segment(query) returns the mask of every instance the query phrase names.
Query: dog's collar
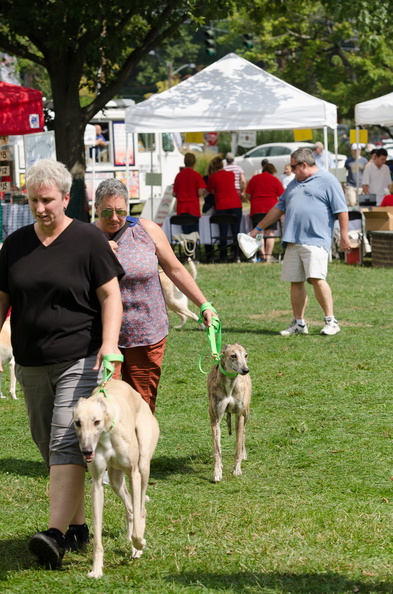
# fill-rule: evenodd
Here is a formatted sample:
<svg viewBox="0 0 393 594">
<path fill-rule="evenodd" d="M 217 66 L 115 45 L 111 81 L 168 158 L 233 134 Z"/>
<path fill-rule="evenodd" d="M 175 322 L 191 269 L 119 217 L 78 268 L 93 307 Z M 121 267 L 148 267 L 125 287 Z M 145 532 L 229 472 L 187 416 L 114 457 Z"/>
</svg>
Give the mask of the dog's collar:
<svg viewBox="0 0 393 594">
<path fill-rule="evenodd" d="M 218 365 L 219 369 L 223 375 L 230 378 L 234 378 L 238 376 L 238 374 L 237 372 L 233 373 L 230 373 L 225 370 L 224 369 L 221 364 L 221 356 L 218 360 Z"/>
<path fill-rule="evenodd" d="M 102 384 L 99 389 L 99 393 L 102 393 L 107 400 L 111 401 L 111 399 L 107 391 L 104 386 L 106 385 L 106 382 Z M 109 428 L 109 431 L 111 431 L 115 425 L 115 423 L 116 417 L 114 417 Z"/>
</svg>

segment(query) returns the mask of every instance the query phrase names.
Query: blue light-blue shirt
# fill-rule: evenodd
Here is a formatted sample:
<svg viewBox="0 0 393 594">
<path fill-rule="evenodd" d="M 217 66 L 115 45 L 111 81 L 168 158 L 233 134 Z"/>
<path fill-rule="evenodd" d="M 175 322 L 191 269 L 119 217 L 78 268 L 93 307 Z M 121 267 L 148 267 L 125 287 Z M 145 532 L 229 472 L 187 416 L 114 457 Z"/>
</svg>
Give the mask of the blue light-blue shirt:
<svg viewBox="0 0 393 594">
<path fill-rule="evenodd" d="M 303 181 L 292 180 L 275 207 L 285 212 L 284 230 L 282 240 L 284 244 L 292 243 L 322 247 L 328 252 L 331 248 L 333 233 L 333 227 L 335 219 L 334 214 L 348 211 L 342 187 L 336 178 L 325 170 L 318 170 L 315 174 Z"/>
</svg>

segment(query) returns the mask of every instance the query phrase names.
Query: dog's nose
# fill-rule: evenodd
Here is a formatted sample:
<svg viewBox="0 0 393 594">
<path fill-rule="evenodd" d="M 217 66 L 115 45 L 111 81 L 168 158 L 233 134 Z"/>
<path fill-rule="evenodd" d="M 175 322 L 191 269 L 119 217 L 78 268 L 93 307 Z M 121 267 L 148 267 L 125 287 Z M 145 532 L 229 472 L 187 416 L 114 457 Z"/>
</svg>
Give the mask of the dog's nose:
<svg viewBox="0 0 393 594">
<path fill-rule="evenodd" d="M 249 368 L 247 367 L 243 367 L 241 371 L 241 374 L 244 375 L 248 374 L 249 372 Z"/>
<path fill-rule="evenodd" d="M 82 453 L 83 455 L 88 457 L 92 455 L 93 454 L 93 450 L 82 450 Z"/>
</svg>

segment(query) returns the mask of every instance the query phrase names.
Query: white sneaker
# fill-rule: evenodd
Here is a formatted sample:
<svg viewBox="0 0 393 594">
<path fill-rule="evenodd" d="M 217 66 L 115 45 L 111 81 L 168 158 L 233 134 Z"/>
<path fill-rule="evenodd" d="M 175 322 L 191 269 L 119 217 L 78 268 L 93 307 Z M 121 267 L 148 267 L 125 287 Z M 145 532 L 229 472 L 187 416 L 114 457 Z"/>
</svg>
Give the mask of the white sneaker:
<svg viewBox="0 0 393 594">
<path fill-rule="evenodd" d="M 289 327 L 286 329 L 280 332 L 281 337 L 282 336 L 287 336 L 299 334 L 308 334 L 308 329 L 306 323 L 305 325 L 301 325 L 295 320 L 297 319 L 293 319 Z"/>
<path fill-rule="evenodd" d="M 340 328 L 337 322 L 338 321 L 334 319 L 329 321 L 326 317 L 325 320 L 325 325 L 319 334 L 324 335 L 334 335 L 340 332 Z"/>
</svg>

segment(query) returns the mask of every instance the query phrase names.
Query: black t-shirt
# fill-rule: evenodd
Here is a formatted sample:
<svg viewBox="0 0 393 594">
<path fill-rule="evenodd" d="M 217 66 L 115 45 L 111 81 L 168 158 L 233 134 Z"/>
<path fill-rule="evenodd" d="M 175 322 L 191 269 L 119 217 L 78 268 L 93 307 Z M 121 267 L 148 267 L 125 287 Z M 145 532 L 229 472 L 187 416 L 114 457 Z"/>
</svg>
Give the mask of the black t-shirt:
<svg viewBox="0 0 393 594">
<path fill-rule="evenodd" d="M 13 351 L 17 363 L 24 366 L 39 366 L 75 360 L 97 353 L 102 341 L 101 309 L 95 290 L 115 277 L 120 277 L 125 273 L 101 231 L 92 225 L 74 219 L 67 228 L 46 248 L 38 238 L 32 224 L 17 230 L 6 239 L 0 253 L 0 290 L 9 294 L 12 308 L 11 322 Z"/>
</svg>

